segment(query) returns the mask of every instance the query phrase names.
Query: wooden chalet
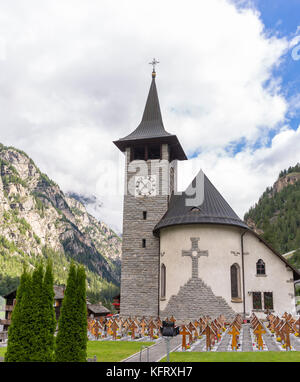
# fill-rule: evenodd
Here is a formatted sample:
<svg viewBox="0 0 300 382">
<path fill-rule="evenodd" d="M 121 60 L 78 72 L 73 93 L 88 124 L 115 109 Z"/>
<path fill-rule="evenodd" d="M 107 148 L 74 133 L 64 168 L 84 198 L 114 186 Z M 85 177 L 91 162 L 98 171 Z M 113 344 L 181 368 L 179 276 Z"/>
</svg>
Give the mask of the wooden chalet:
<svg viewBox="0 0 300 382">
<path fill-rule="evenodd" d="M 64 295 L 65 289 L 67 287 L 63 286 L 54 285 L 54 294 L 55 292 L 54 300 L 55 312 L 56 320 L 58 321 L 60 314 L 60 312 Z"/>
<path fill-rule="evenodd" d="M 100 303 L 94 304 L 92 304 L 88 303 L 87 305 L 88 317 L 92 318 L 105 317 L 110 314 L 110 311 Z"/>
<path fill-rule="evenodd" d="M 5 317 L 4 319 L 0 319 L 0 325 L 3 325 L 3 330 L 4 332 L 8 331 L 9 326 L 11 323 L 11 317 L 14 306 L 16 302 L 16 290 L 15 290 L 2 297 L 5 299 Z"/>
<path fill-rule="evenodd" d="M 0 319 L 0 325 L 3 325 L 3 332 L 7 332 L 9 327 L 11 323 L 11 317 L 14 306 L 16 302 L 16 296 L 17 290 L 14 290 L 7 294 L 8 295 L 3 296 L 5 300 L 5 317 L 4 319 Z M 62 304 L 62 301 L 64 296 L 65 286 L 62 286 L 54 285 L 54 292 L 55 294 L 54 299 L 54 303 L 56 319 L 58 321 Z"/>
</svg>

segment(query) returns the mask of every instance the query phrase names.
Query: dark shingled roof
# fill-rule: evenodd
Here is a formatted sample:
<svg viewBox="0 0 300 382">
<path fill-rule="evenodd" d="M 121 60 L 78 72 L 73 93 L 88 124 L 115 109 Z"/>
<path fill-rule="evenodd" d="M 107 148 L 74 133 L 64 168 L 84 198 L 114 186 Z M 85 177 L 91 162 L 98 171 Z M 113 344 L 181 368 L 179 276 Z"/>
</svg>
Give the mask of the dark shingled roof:
<svg viewBox="0 0 300 382">
<path fill-rule="evenodd" d="M 170 136 L 171 134 L 166 131 L 163 124 L 161 112 L 159 102 L 155 80 L 153 76 L 148 96 L 141 123 L 138 126 L 133 132 L 120 140 L 127 140 L 159 137 Z"/>
<path fill-rule="evenodd" d="M 87 309 L 96 314 L 103 313 L 110 313 L 110 312 L 107 308 L 100 304 L 88 304 L 87 307 Z"/>
<path fill-rule="evenodd" d="M 187 158 L 176 135 L 171 134 L 166 131 L 164 127 L 160 108 L 155 79 L 155 72 L 152 75 L 152 80 L 148 96 L 141 123 L 138 126 L 133 132 L 123 138 L 113 142 L 122 152 L 131 144 L 151 142 L 152 143 L 158 142 L 159 143 L 169 143 L 174 152 L 176 159 L 183 160 L 187 159 Z"/>
<path fill-rule="evenodd" d="M 248 227 L 236 214 L 218 191 L 213 185 L 202 171 L 200 171 L 186 191 L 179 195 L 173 195 L 170 200 L 169 207 L 166 213 L 155 227 L 153 232 L 157 234 L 160 229 L 169 226 L 187 224 L 221 224 L 237 226 L 239 227 L 248 229 Z M 202 192 L 204 196 L 203 203 L 199 205 L 196 201 L 194 206 L 191 199 L 194 195 L 189 191 L 196 188 L 197 184 L 198 196 Z M 190 205 L 186 205 L 188 201 Z"/>
</svg>

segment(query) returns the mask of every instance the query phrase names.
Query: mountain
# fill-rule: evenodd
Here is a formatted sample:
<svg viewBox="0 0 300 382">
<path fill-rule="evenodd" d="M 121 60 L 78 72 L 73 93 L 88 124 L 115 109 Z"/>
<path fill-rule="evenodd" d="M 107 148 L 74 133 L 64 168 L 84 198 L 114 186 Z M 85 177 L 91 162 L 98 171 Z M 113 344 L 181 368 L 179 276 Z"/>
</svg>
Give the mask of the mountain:
<svg viewBox="0 0 300 382">
<path fill-rule="evenodd" d="M 278 178 L 272 187 L 268 187 L 255 205 L 245 214 L 244 219 L 246 223 L 281 253 L 283 254 L 300 248 L 300 163 L 286 170 L 281 171 Z"/>
<path fill-rule="evenodd" d="M 36 260 L 50 257 L 53 259 L 55 283 L 61 284 L 66 282 L 69 262 L 73 260 L 84 265 L 87 272 L 87 289 L 90 302 L 109 300 L 117 292 L 120 280 L 121 238 L 104 223 L 99 221 L 89 214 L 81 201 L 70 194 L 64 194 L 57 184 L 43 174 L 28 155 L 20 150 L 0 144 L 0 295 L 4 294 L 17 285 L 24 263 L 31 267 L 35 266 Z"/>
</svg>

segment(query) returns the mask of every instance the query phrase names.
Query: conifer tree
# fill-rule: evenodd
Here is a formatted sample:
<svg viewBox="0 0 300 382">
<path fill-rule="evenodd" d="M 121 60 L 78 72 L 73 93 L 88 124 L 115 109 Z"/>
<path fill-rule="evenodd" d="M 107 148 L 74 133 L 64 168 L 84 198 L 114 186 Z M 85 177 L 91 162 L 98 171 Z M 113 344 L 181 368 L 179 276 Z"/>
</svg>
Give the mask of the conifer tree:
<svg viewBox="0 0 300 382">
<path fill-rule="evenodd" d="M 13 310 L 11 320 L 11 324 L 8 331 L 8 341 L 7 350 L 5 356 L 5 362 L 21 362 L 25 360 L 26 356 L 26 345 L 24 341 L 26 338 L 25 334 L 22 330 L 24 315 L 23 308 L 22 310 L 24 296 L 31 287 L 31 277 L 26 268 L 24 267 L 22 275 L 21 275 L 19 287 L 18 286 L 16 297 L 16 304 Z"/>
<path fill-rule="evenodd" d="M 33 340 L 32 331 L 33 333 L 33 323 L 32 319 L 33 315 L 33 298 L 32 281 L 32 277 L 29 273 L 25 278 L 25 286 L 22 292 L 20 301 L 18 302 L 19 306 L 17 314 L 13 314 L 12 322 L 17 322 L 17 329 L 14 336 L 8 339 L 8 342 L 11 341 L 11 346 L 15 347 L 16 342 L 18 344 L 18 348 L 17 352 L 12 355 L 8 354 L 7 361 L 12 362 L 27 362 L 31 361 L 31 352 Z"/>
<path fill-rule="evenodd" d="M 54 304 L 54 300 L 53 277 L 53 269 L 52 262 L 48 260 L 45 274 L 43 284 L 43 306 L 44 322 L 43 341 L 45 345 L 44 354 L 44 361 L 49 362 L 53 361 L 54 353 L 54 335 L 56 327 L 56 322 Z"/>
<path fill-rule="evenodd" d="M 86 353 L 87 345 L 87 318 L 86 295 L 86 277 L 85 270 L 83 266 L 79 266 L 77 272 L 77 305 L 78 309 L 77 318 L 78 333 L 77 334 L 78 351 L 78 355 L 77 362 L 85 362 L 87 357 L 87 351 Z"/>
<path fill-rule="evenodd" d="M 55 362 L 76 362 L 78 357 L 78 342 L 77 332 L 78 328 L 76 316 L 78 312 L 77 307 L 77 271 L 74 263 L 72 262 L 70 266 L 67 283 L 58 324 L 58 333 L 56 338 L 55 357 Z"/>
<path fill-rule="evenodd" d="M 41 362 L 44 361 L 45 344 L 43 343 L 44 331 L 45 331 L 44 326 L 43 298 L 43 282 L 44 272 L 42 264 L 38 264 L 33 272 L 32 277 L 31 299 L 28 303 L 27 310 L 31 309 L 31 314 L 30 321 L 28 324 L 32 329 L 30 341 L 30 361 L 34 362 L 35 361 Z"/>
<path fill-rule="evenodd" d="M 25 269 L 23 272 L 17 294 L 17 302 L 12 314 L 12 323 L 9 329 L 8 346 L 5 361 L 12 362 L 20 361 L 25 362 L 32 361 L 45 362 L 53 360 L 54 333 L 56 323 L 53 304 L 54 299 L 52 265 L 50 261 L 47 266 L 46 274 L 44 276 L 44 269 L 42 264 L 37 265 L 31 276 Z"/>
</svg>

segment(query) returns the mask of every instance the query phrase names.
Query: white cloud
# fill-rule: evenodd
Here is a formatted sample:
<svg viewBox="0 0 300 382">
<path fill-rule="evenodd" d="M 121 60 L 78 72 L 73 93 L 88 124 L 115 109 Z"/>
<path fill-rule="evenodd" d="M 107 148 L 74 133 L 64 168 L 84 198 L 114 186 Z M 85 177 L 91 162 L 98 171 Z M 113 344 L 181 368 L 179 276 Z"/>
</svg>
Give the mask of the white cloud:
<svg viewBox="0 0 300 382">
<path fill-rule="evenodd" d="M 300 161 L 300 125 L 296 131 L 284 127 L 273 139 L 270 147 L 265 147 L 255 150 L 246 149 L 235 156 L 228 156 L 227 152 L 220 150 L 219 151 L 211 150 L 204 152 L 198 157 L 186 162 L 181 162 L 179 174 L 179 185 L 181 190 L 185 189 L 189 183 L 201 168 L 208 177 L 240 217 L 243 218 L 244 214 L 251 206 L 255 204 L 267 187 L 272 186 L 277 179 L 280 171 Z"/>
<path fill-rule="evenodd" d="M 137 126 L 141 118 L 150 82 L 150 67 L 147 63 L 155 56 L 160 60 L 157 82 L 165 126 L 168 131 L 177 134 L 188 154 L 201 151 L 201 167 L 214 174 L 214 182 L 222 187 L 239 210 L 252 203 L 259 192 L 253 193 L 249 189 L 259 189 L 269 177 L 254 169 L 256 155 L 261 155 L 261 164 L 280 150 L 264 148 L 254 154 L 250 148 L 258 139 L 264 143 L 271 128 L 279 132 L 278 139 L 284 139 L 280 128 L 285 122 L 288 103 L 280 92 L 280 79 L 272 78 L 272 68 L 279 64 L 290 43 L 284 39 L 265 35 L 258 12 L 252 7 L 239 9 L 231 2 L 223 0 L 190 1 L 186 3 L 178 0 L 129 1 L 117 0 L 113 1 L 45 0 L 2 1 L 0 7 L 0 110 L 0 141 L 20 148 L 28 152 L 43 171 L 61 185 L 64 190 L 97 195 L 104 203 L 101 218 L 121 230 L 122 192 L 109 196 L 104 186 L 103 171 L 109 160 L 113 161 L 108 171 L 118 189 L 122 190 L 123 161 L 112 141 L 128 134 Z M 242 138 L 247 140 L 246 150 L 235 158 L 224 151 L 224 147 Z M 239 191 L 232 190 L 232 180 L 224 175 L 234 168 L 241 182 L 247 178 L 247 187 L 235 186 Z M 295 154 L 289 153 L 290 163 L 281 158 L 275 167 L 268 163 L 270 174 L 296 161 Z"/>
</svg>

